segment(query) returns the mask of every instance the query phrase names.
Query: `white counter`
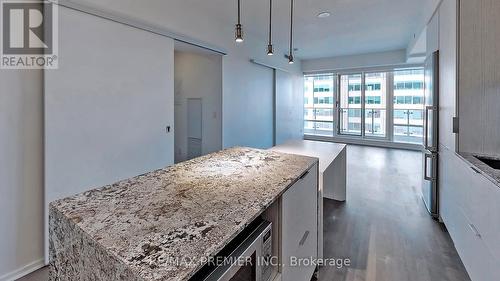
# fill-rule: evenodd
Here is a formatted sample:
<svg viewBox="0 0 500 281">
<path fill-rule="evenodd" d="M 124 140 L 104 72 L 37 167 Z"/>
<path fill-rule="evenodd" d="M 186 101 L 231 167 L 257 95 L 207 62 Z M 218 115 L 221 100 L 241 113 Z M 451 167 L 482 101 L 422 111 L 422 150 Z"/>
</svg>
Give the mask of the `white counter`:
<svg viewBox="0 0 500 281">
<path fill-rule="evenodd" d="M 346 145 L 342 144 L 327 142 L 300 140 L 293 140 L 281 145 L 275 146 L 271 150 L 280 152 L 307 156 L 319 158 L 319 200 L 318 209 L 319 218 L 318 225 L 318 256 L 322 258 L 323 254 L 323 198 L 333 199 L 339 201 L 346 201 L 346 178 L 347 164 Z"/>
<path fill-rule="evenodd" d="M 346 201 L 346 145 L 342 144 L 326 142 L 299 140 L 294 140 L 281 145 L 276 146 L 270 149 L 272 150 L 285 153 L 295 154 L 319 158 L 320 186 L 320 190 L 325 198 L 333 199 L 339 201 Z"/>
</svg>

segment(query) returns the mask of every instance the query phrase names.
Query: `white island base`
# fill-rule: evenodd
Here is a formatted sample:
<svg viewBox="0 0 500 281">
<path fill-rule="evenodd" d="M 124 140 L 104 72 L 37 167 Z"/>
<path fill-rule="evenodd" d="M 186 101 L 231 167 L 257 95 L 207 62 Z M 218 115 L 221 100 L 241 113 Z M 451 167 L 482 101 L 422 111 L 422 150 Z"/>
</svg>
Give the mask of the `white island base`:
<svg viewBox="0 0 500 281">
<path fill-rule="evenodd" d="M 333 199 L 339 201 L 346 201 L 346 178 L 347 164 L 346 145 L 336 143 L 302 140 L 293 140 L 271 148 L 271 150 L 285 153 L 301 155 L 319 158 L 319 172 L 318 229 L 318 257 L 323 257 L 323 198 Z"/>
</svg>

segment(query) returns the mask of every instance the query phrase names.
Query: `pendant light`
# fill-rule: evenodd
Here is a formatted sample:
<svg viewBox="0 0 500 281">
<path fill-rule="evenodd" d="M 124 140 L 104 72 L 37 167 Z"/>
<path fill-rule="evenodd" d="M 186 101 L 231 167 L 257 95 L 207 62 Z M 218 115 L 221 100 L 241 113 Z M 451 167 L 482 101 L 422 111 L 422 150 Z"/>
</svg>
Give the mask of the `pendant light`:
<svg viewBox="0 0 500 281">
<path fill-rule="evenodd" d="M 237 0 L 237 4 L 238 12 L 237 22 L 235 32 L 235 41 L 238 43 L 243 42 L 243 35 L 241 21 L 241 10 L 240 1 L 242 0 Z"/>
<path fill-rule="evenodd" d="M 267 54 L 268 56 L 272 56 L 273 54 L 272 35 L 272 0 L 269 0 L 269 40 L 267 48 Z"/>
<path fill-rule="evenodd" d="M 288 56 L 289 64 L 293 64 L 294 63 L 293 52 L 293 6 L 294 0 L 291 0 L 291 6 L 290 4 L 291 9 L 290 14 L 290 45 L 289 52 Z"/>
</svg>

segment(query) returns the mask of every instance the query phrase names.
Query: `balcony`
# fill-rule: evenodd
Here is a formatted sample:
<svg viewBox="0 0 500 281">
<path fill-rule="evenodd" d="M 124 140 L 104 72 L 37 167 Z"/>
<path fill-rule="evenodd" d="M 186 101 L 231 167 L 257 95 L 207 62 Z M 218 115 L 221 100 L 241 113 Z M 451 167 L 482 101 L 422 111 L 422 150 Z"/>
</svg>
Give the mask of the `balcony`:
<svg viewBox="0 0 500 281">
<path fill-rule="evenodd" d="M 423 144 L 424 122 L 424 111 L 415 109 L 394 109 L 394 141 L 397 142 L 409 143 L 418 144 Z"/>
<path fill-rule="evenodd" d="M 329 136 L 333 136 L 334 128 L 334 122 L 331 120 L 321 120 L 305 119 L 304 122 L 304 134 L 308 135 Z"/>
<path fill-rule="evenodd" d="M 362 112 L 361 108 L 339 108 L 340 113 L 339 117 L 340 117 L 339 121 L 340 127 L 340 134 L 345 135 L 352 135 L 361 136 L 361 112 Z"/>
<path fill-rule="evenodd" d="M 365 111 L 365 136 L 372 137 L 386 137 L 387 133 L 386 126 L 387 114 L 387 110 L 384 108 L 366 108 Z"/>
</svg>

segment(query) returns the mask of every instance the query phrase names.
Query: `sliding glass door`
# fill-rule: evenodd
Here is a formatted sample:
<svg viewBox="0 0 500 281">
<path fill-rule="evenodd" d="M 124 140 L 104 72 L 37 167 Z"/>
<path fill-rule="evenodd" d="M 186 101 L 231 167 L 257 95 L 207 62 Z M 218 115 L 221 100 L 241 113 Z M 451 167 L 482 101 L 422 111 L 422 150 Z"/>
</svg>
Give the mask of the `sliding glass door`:
<svg viewBox="0 0 500 281">
<path fill-rule="evenodd" d="M 418 144 L 422 144 L 423 137 L 424 103 L 424 78 L 423 67 L 387 70 L 351 72 L 308 75 L 304 76 L 305 84 L 304 109 L 304 135 L 337 136 L 383 141 Z"/>
<path fill-rule="evenodd" d="M 351 135 L 362 136 L 362 118 L 363 114 L 362 109 L 362 74 L 348 74 L 344 75 L 340 75 L 339 108 L 339 134 L 344 135 Z"/>
<path fill-rule="evenodd" d="M 364 73 L 340 75 L 339 116 L 339 134 L 381 138 L 387 137 L 387 74 L 383 72 L 375 73 Z"/>
<path fill-rule="evenodd" d="M 383 72 L 378 72 L 376 73 L 366 73 L 364 79 L 365 83 L 364 92 L 364 117 L 364 136 L 371 137 L 383 138 L 387 137 L 387 73 Z"/>
</svg>

